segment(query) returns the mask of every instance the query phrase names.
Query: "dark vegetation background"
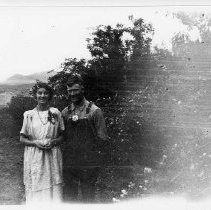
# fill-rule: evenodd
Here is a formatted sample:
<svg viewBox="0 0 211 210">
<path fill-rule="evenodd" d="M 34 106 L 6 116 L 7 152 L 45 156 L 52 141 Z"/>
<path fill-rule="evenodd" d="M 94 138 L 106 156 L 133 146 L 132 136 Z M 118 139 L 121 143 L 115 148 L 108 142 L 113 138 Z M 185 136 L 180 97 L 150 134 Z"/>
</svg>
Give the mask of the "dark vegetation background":
<svg viewBox="0 0 211 210">
<path fill-rule="evenodd" d="M 181 194 L 193 199 L 205 197 L 210 191 L 210 161 L 211 157 L 210 142 L 211 133 L 210 124 L 211 117 L 210 109 L 211 47 L 210 17 L 203 14 L 188 15 L 180 13 L 173 14 L 191 29 L 196 26 L 200 33 L 200 39 L 195 41 L 191 40 L 188 34 L 177 33 L 172 39 L 172 53 L 166 49 L 152 48 L 151 44 L 153 33 L 153 27 L 142 19 L 134 19 L 133 15 L 129 17 L 134 26 L 129 27 L 119 24 L 114 27 L 101 25 L 96 28 L 91 37 L 87 39 L 87 46 L 92 56 L 91 60 L 68 58 L 61 64 L 62 70 L 50 78 L 48 82 L 55 90 L 56 94 L 52 104 L 62 110 L 67 104 L 65 83 L 69 74 L 74 71 L 82 74 L 86 83 L 86 97 L 102 108 L 105 117 L 110 138 L 110 143 L 103 149 L 107 156 L 107 160 L 97 183 L 97 202 L 115 202 L 130 198 L 142 197 L 154 194 L 174 195 Z M 23 146 L 18 143 L 18 133 L 21 127 L 23 118 L 23 112 L 34 107 L 36 103 L 32 97 L 25 92 L 28 88 L 22 89 L 22 93 L 13 97 L 8 105 L 0 110 L 0 125 L 1 144 L 5 146 L 0 149 L 1 164 L 4 163 L 0 177 L 0 182 L 4 190 L 0 195 L 0 203 L 16 204 L 24 201 L 22 179 Z M 5 179 L 6 173 L 11 179 Z"/>
</svg>

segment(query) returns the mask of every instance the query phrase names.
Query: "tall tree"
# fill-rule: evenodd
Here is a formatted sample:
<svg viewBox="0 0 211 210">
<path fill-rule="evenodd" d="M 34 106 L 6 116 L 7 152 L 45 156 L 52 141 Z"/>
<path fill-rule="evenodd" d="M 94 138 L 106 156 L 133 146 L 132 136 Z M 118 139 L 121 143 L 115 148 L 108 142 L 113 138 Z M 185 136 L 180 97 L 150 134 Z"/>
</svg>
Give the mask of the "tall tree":
<svg viewBox="0 0 211 210">
<path fill-rule="evenodd" d="M 101 81 L 106 84 L 110 85 L 110 83 L 117 83 L 121 82 L 124 78 L 125 72 L 125 67 L 127 59 L 127 53 L 129 49 L 123 42 L 122 38 L 125 32 L 127 32 L 127 28 L 120 24 L 117 24 L 115 28 L 113 28 L 110 26 L 105 26 L 101 25 L 97 27 L 96 31 L 93 33 L 91 38 L 87 39 L 88 44 L 87 46 L 92 56 L 91 68 L 95 70 Z"/>
<path fill-rule="evenodd" d="M 150 50 L 151 45 L 152 37 L 154 33 L 154 30 L 151 24 L 146 24 L 142 18 L 137 19 L 133 19 L 133 17 L 130 17 L 131 22 L 132 20 L 133 26 L 129 28 L 128 27 L 128 32 L 132 35 L 133 39 L 129 40 L 127 44 L 130 48 L 129 63 L 128 67 L 127 72 L 128 75 L 134 77 L 138 76 L 141 73 L 145 66 L 149 64 L 148 60 L 150 59 L 151 55 L 151 48 Z"/>
<path fill-rule="evenodd" d="M 105 26 L 101 25 L 93 32 L 91 37 L 87 39 L 87 47 L 91 54 L 92 58 L 88 61 L 84 59 L 79 60 L 70 58 L 65 60 L 61 67 L 62 67 L 62 71 L 50 78 L 49 82 L 57 90 L 57 97 L 64 98 L 66 91 L 64 84 L 65 84 L 68 76 L 71 72 L 77 72 L 84 75 L 85 83 L 89 94 L 88 97 L 92 100 L 99 98 L 109 97 L 113 95 L 124 87 L 126 76 L 129 73 L 134 75 L 134 71 L 138 73 L 137 69 L 133 70 L 135 65 L 140 69 L 140 67 L 145 61 L 150 54 L 150 46 L 151 40 L 150 36 L 153 32 L 152 25 L 144 23 L 143 19 L 133 20 L 133 27 L 126 27 L 121 24 L 117 24 L 114 28 L 110 26 Z M 125 35 L 130 35 L 130 38 L 124 38 Z"/>
</svg>

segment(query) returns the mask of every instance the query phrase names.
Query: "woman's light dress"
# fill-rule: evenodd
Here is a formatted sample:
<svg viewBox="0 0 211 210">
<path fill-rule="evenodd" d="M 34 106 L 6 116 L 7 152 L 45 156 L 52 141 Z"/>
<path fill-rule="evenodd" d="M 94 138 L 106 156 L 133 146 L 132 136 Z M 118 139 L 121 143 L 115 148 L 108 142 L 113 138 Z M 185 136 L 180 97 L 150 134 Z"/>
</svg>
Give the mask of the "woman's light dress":
<svg viewBox="0 0 211 210">
<path fill-rule="evenodd" d="M 26 203 L 45 201 L 43 202 L 54 201 L 62 202 L 62 184 L 63 180 L 62 175 L 62 154 L 59 146 L 55 146 L 49 150 L 43 150 L 36 147 L 30 146 L 25 146 L 24 157 L 24 182 L 26 194 Z M 38 112 L 36 108 L 25 112 L 24 115 L 23 125 L 20 133 L 27 135 L 31 141 L 35 140 L 52 139 L 57 138 L 60 133 L 64 130 L 64 125 L 63 120 L 61 114 L 58 109 L 51 107 L 50 110 L 53 115 L 52 123 L 48 121 L 48 111 L 40 111 Z"/>
</svg>

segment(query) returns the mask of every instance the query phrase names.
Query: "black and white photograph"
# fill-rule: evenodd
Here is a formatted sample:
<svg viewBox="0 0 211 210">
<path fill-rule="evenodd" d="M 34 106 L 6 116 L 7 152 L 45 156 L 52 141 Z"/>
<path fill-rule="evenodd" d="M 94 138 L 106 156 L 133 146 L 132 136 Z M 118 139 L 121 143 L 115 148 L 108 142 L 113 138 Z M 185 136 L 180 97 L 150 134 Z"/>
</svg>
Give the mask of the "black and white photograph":
<svg viewBox="0 0 211 210">
<path fill-rule="evenodd" d="M 169 2 L 164 0 L 154 1 L 144 1 L 132 0 L 118 1 L 72 0 L 6 1 L 0 0 L 0 208 L 7 206 L 36 208 L 44 206 L 49 209 L 54 207 L 75 208 L 110 208 L 175 209 L 210 209 L 211 201 L 211 4 L 207 1 L 183 1 Z"/>
</svg>

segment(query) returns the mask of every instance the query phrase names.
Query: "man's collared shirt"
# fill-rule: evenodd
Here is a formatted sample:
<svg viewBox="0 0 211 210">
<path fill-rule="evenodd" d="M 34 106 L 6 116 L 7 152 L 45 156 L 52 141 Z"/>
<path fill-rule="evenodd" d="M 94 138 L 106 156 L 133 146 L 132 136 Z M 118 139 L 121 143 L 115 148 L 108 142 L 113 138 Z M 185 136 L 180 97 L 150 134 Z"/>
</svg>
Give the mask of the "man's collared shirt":
<svg viewBox="0 0 211 210">
<path fill-rule="evenodd" d="M 90 102 L 85 99 L 84 99 L 80 106 L 75 106 L 72 104 L 71 104 L 62 111 L 62 115 L 66 124 L 69 122 L 67 121 L 72 119 L 71 118 L 75 115 L 77 115 L 79 120 L 80 119 L 89 118 L 91 121 L 93 125 L 95 132 L 95 133 L 100 140 L 107 140 L 108 136 L 107 135 L 107 131 L 104 116 L 103 118 L 103 114 L 100 108 L 98 107 L 93 103 L 92 104 L 90 108 L 89 109 L 89 104 Z M 87 112 L 88 109 L 88 114 Z M 72 137 L 67 137 L 70 138 Z"/>
</svg>

